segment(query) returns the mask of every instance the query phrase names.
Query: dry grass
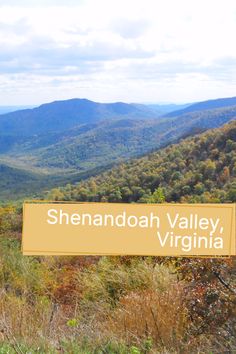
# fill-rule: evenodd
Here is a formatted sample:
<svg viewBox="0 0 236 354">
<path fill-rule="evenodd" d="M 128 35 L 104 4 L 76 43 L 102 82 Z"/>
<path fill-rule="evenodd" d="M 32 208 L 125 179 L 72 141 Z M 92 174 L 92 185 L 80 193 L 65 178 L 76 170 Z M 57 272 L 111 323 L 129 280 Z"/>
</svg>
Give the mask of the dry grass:
<svg viewBox="0 0 236 354">
<path fill-rule="evenodd" d="M 168 290 L 161 292 L 162 291 L 147 290 L 136 292 L 132 292 L 121 299 L 119 303 L 118 308 L 107 323 L 108 330 L 114 334 L 118 338 L 123 339 L 128 345 L 136 344 L 141 347 L 145 341 L 150 339 L 156 348 L 164 348 L 179 349 L 184 343 L 185 334 L 188 327 L 188 317 L 187 310 L 183 304 L 183 286 L 179 283 L 171 285 Z"/>
<path fill-rule="evenodd" d="M 181 353 L 216 353 L 212 349 L 212 338 L 201 336 L 197 337 L 190 334 L 191 322 L 186 306 L 186 283 L 178 281 L 177 277 L 167 266 L 156 264 L 150 259 L 134 259 L 125 262 L 117 258 L 102 258 L 95 264 L 86 263 L 84 259 L 69 262 L 65 259 L 47 258 L 40 259 L 23 257 L 16 249 L 5 252 L 3 247 L 0 266 L 0 353 L 85 353 L 130 354 L 159 353 L 164 354 Z M 6 350 L 2 351 L 1 343 L 9 343 L 13 351 Z M 216 348 L 221 348 L 220 343 L 216 343 Z"/>
</svg>

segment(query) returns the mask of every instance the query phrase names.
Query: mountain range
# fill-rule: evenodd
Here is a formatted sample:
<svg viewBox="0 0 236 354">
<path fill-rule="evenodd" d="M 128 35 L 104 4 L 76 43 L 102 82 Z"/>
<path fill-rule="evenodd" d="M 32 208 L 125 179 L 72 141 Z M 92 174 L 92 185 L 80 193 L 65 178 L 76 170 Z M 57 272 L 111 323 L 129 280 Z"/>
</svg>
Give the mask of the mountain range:
<svg viewBox="0 0 236 354">
<path fill-rule="evenodd" d="M 146 106 L 142 104 L 111 103 L 107 104 L 93 102 L 85 99 L 73 99 L 65 101 L 58 101 L 35 108 L 22 110 L 0 115 L 0 171 L 1 175 L 0 190 L 0 197 L 11 198 L 14 184 L 14 196 L 29 194 L 57 185 L 74 182 L 95 174 L 109 166 L 153 151 L 186 137 L 202 132 L 207 129 L 216 128 L 236 118 L 236 98 L 230 98 L 201 102 L 186 106 L 180 110 L 160 116 L 153 106 Z"/>
<path fill-rule="evenodd" d="M 90 101 L 86 99 L 72 99 L 64 101 L 57 101 L 50 103 L 31 109 L 26 109 L 5 114 L 0 116 L 0 131 L 10 135 L 19 136 L 31 136 L 35 134 L 39 134 L 53 132 L 60 132 L 74 127 L 80 124 L 87 124 L 96 123 L 105 120 L 120 119 L 128 117 L 130 119 L 150 119 L 158 116 L 155 111 L 141 104 L 128 104 L 120 102 L 107 104 Z"/>
<path fill-rule="evenodd" d="M 222 98 L 200 102 L 195 103 L 181 109 L 179 109 L 169 112 L 164 116 L 169 117 L 173 117 L 182 115 L 188 113 L 196 112 L 201 111 L 212 109 L 224 108 L 225 107 L 236 106 L 236 97 L 231 97 L 229 98 Z"/>
</svg>

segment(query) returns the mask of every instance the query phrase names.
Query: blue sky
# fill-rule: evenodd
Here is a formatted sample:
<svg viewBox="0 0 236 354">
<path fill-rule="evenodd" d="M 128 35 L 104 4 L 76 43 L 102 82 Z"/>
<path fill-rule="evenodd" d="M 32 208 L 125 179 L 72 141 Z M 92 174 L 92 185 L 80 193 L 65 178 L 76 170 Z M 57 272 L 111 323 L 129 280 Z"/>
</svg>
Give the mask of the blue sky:
<svg viewBox="0 0 236 354">
<path fill-rule="evenodd" d="M 236 96 L 236 49 L 234 37 L 236 30 L 236 0 L 230 0 L 160 0 L 70 0 L 0 1 L 0 105 L 38 104 L 58 99 L 65 99 L 75 97 L 83 97 L 102 102 L 122 101 L 129 102 L 191 102 L 211 98 Z"/>
</svg>

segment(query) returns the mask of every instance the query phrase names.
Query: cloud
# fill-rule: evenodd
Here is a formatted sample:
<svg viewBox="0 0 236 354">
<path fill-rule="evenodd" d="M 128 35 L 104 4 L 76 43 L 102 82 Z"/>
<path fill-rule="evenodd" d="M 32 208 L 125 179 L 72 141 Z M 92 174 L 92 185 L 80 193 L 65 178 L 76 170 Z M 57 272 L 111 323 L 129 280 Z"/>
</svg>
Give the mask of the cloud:
<svg viewBox="0 0 236 354">
<path fill-rule="evenodd" d="M 150 25 L 147 19 L 139 19 L 133 20 L 121 18 L 119 18 L 112 22 L 111 21 L 110 27 L 114 32 L 125 38 L 137 38 L 145 34 L 146 30 L 148 29 Z"/>
<path fill-rule="evenodd" d="M 16 45 L 3 44 L 0 56 L 0 72 L 4 73 L 8 72 L 15 73 L 27 72 L 37 73 L 46 72 L 53 75 L 56 73 L 60 74 L 70 67 L 76 69 L 82 74 L 88 73 L 97 69 L 99 64 L 101 67 L 105 62 L 114 60 L 134 58 L 146 58 L 154 56 L 152 51 L 144 50 L 137 44 L 132 46 L 127 43 L 119 42 L 96 38 L 90 39 L 88 44 L 78 41 L 72 44 L 65 46 L 59 44 L 54 40 L 47 37 L 34 35 L 24 42 Z"/>
<path fill-rule="evenodd" d="M 29 97 L 29 90 L 35 92 L 33 100 L 42 100 L 46 97 L 60 98 L 64 91 L 73 96 L 93 97 L 97 99 L 103 96 L 103 100 L 121 100 L 134 101 L 135 97 L 142 101 L 155 96 L 157 101 L 178 99 L 185 102 L 188 96 L 191 101 L 202 97 L 203 92 L 211 94 L 218 92 L 234 94 L 236 78 L 236 48 L 233 44 L 233 35 L 236 31 L 236 3 L 232 0 L 228 0 L 227 6 L 220 0 L 197 1 L 189 0 L 167 0 L 163 2 L 155 0 L 119 0 L 101 0 L 71 1 L 67 0 L 47 1 L 0 1 L 0 84 L 0 96 L 4 104 L 14 99 L 24 99 L 23 105 L 36 102 L 27 102 L 24 93 Z M 40 88 L 41 84 L 47 92 L 44 96 Z M 12 94 L 7 96 L 7 91 Z"/>
<path fill-rule="evenodd" d="M 24 35 L 31 30 L 31 28 L 27 20 L 27 18 L 20 18 L 20 19 L 13 23 L 8 23 L 0 22 L 0 32 L 3 36 L 3 34 L 9 35 L 10 34 Z"/>
<path fill-rule="evenodd" d="M 137 60 L 123 61 L 116 61 L 114 64 L 113 70 L 120 73 L 128 79 L 137 81 L 144 80 L 150 82 L 158 80 L 160 81 L 168 79 L 172 82 L 181 75 L 197 75 L 208 78 L 208 80 L 221 81 L 229 82 L 236 78 L 236 57 L 224 58 L 213 61 L 207 63 L 190 60 L 187 57 L 181 60 L 177 58 L 172 58 L 161 55 L 157 57 Z"/>
<path fill-rule="evenodd" d="M 85 0 L 21 0 L 20 2 L 20 6 L 23 7 L 39 7 L 58 6 L 77 6 L 80 4 L 84 3 Z M 0 6 L 6 6 L 19 7 L 19 0 L 0 0 Z"/>
</svg>

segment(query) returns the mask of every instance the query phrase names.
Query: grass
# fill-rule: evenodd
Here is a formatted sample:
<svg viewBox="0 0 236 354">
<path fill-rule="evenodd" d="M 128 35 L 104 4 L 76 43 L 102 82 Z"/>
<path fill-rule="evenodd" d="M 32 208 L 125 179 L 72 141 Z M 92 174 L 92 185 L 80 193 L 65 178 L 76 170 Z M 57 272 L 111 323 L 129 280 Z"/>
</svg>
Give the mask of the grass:
<svg viewBox="0 0 236 354">
<path fill-rule="evenodd" d="M 233 330 L 234 322 L 234 313 L 231 307 L 227 308 L 228 313 L 226 319 L 223 318 L 227 302 L 236 300 L 225 291 L 223 298 L 219 292 L 215 304 L 215 297 L 208 283 L 214 285 L 206 276 L 203 263 L 196 259 L 185 263 L 178 259 L 179 266 L 173 261 L 162 263 L 159 259 L 150 257 L 23 257 L 20 250 L 20 238 L 21 220 L 20 213 L 14 214 L 14 208 L 8 207 L 0 210 L 0 353 L 72 353 L 101 354 L 105 353 L 141 354 L 156 353 L 165 354 L 206 353 L 233 352 L 236 343 Z M 214 332 L 210 321 L 204 331 L 195 331 L 196 324 L 205 324 L 209 317 L 217 318 L 214 309 L 224 312 L 218 314 L 223 321 L 213 322 Z M 197 285 L 202 273 L 198 269 L 203 271 L 204 287 Z M 180 280 L 179 268 L 186 279 Z M 225 262 L 225 272 L 229 272 Z M 189 296 L 192 301 L 188 307 Z M 206 294 L 208 303 L 204 303 Z M 221 290 L 217 282 L 217 290 Z M 209 290 L 204 290 L 207 285 Z"/>
</svg>

